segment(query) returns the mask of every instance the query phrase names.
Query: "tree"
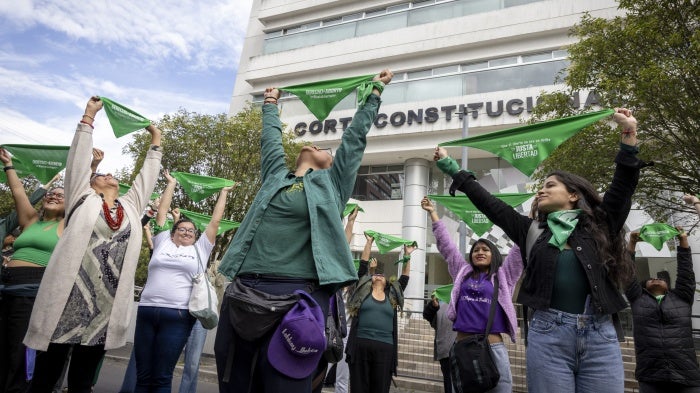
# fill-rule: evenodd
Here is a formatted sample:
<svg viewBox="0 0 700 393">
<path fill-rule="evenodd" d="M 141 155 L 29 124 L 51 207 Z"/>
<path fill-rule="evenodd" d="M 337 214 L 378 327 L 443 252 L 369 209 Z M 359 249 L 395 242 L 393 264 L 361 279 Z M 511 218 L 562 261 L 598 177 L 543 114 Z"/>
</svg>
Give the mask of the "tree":
<svg viewBox="0 0 700 393">
<path fill-rule="evenodd" d="M 261 110 L 251 105 L 232 117 L 225 114 L 210 115 L 190 112 L 183 109 L 172 115 L 168 114 L 156 123 L 163 132 L 163 155 L 162 166 L 172 171 L 179 171 L 234 180 L 241 184 L 229 193 L 224 219 L 242 221 L 261 185 L 260 172 L 260 138 L 262 122 Z M 194 202 L 178 187 L 173 198 L 172 206 L 211 215 L 218 193 L 198 203 Z M 134 141 L 124 148 L 124 153 L 133 156 L 137 169 L 144 160 L 150 141 L 150 136 L 144 133 L 135 137 Z M 290 171 L 295 165 L 294 161 L 301 147 L 301 143 L 295 142 L 293 133 L 283 133 L 283 143 Z M 218 238 L 210 260 L 216 260 L 224 253 L 234 233 L 230 230 Z M 148 263 L 148 252 L 141 252 L 140 266 L 137 272 L 137 286 L 146 280 L 142 276 L 146 271 L 143 265 Z M 166 182 L 160 178 L 155 190 L 163 190 Z M 130 183 L 135 176 L 134 172 L 124 180 Z"/>
<path fill-rule="evenodd" d="M 685 0 L 620 0 L 619 6 L 627 15 L 608 20 L 587 15 L 570 32 L 580 40 L 568 48 L 571 64 L 564 78 L 568 91 L 543 95 L 536 110 L 537 118 L 567 115 L 577 112 L 568 105 L 572 92 L 590 89 L 598 94 L 603 107 L 625 106 L 633 109 L 639 123 L 641 158 L 653 161 L 655 165 L 644 170 L 634 199 L 656 219 L 663 220 L 672 212 L 686 209 L 677 197 L 678 193 L 700 194 L 700 91 L 700 9 L 697 1 Z M 553 168 L 564 169 L 587 177 L 602 191 L 612 175 L 612 160 L 617 149 L 618 133 L 605 124 L 599 124 L 581 132 L 561 146 L 545 162 L 535 178 L 540 180 Z"/>
</svg>

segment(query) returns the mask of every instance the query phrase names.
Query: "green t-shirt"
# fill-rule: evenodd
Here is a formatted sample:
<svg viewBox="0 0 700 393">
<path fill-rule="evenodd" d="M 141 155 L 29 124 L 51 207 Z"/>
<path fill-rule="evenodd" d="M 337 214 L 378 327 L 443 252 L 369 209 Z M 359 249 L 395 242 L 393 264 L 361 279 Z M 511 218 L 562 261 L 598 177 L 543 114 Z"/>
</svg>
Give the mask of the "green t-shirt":
<svg viewBox="0 0 700 393">
<path fill-rule="evenodd" d="M 358 314 L 358 330 L 357 337 L 367 339 L 383 342 L 392 345 L 394 344 L 393 337 L 393 323 L 394 311 L 389 300 L 388 294 L 383 301 L 377 301 L 371 294 L 363 301 Z"/>
<path fill-rule="evenodd" d="M 308 206 L 304 189 L 303 177 L 298 177 L 293 184 L 280 190 L 271 200 L 261 220 L 252 242 L 251 247 L 242 265 L 239 274 L 247 274 L 254 273 L 285 277 L 291 277 L 307 279 L 318 279 L 311 246 L 311 232 Z M 266 239 L 268 241 L 256 241 L 256 238 Z"/>
<path fill-rule="evenodd" d="M 563 249 L 559 255 L 557 262 L 551 301 L 551 308 L 574 314 L 580 314 L 584 312 L 586 298 L 590 292 L 588 280 L 585 271 L 576 257 L 575 253 L 570 249 Z"/>
</svg>

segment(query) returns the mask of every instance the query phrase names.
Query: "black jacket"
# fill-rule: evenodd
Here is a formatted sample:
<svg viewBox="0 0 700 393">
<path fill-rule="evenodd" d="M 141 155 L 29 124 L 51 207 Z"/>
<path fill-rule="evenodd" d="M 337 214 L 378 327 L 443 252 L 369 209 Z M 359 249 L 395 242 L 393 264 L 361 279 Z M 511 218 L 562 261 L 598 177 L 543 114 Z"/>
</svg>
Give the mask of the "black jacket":
<svg viewBox="0 0 700 393">
<path fill-rule="evenodd" d="M 538 310 L 549 309 L 553 287 L 555 270 L 559 249 L 547 243 L 552 235 L 545 221 L 539 224 L 544 230 L 533 246 L 530 255 L 530 261 L 525 261 L 526 238 L 532 219 L 519 213 L 509 205 L 494 197 L 480 185 L 472 174 L 462 170 L 453 176 L 453 187 L 465 193 L 478 209 L 505 232 L 522 249 L 525 271 L 517 302 Z M 577 226 L 569 238 L 568 242 L 587 275 L 592 300 L 591 305 L 595 314 L 612 314 L 624 309 L 627 305 L 616 285 L 608 277 L 607 271 L 602 262 L 592 234 Z M 631 198 L 638 183 L 640 168 L 646 164 L 636 157 L 636 152 L 631 152 L 627 149 L 620 149 L 615 160 L 616 167 L 612 182 L 604 196 L 602 208 L 606 211 L 610 239 L 616 237 L 623 226 L 631 206 Z"/>
<path fill-rule="evenodd" d="M 627 287 L 626 294 L 632 306 L 634 339 L 636 356 L 636 369 L 635 373 L 637 380 L 644 382 L 672 382 L 689 386 L 700 386 L 700 373 L 692 336 L 691 311 L 696 284 L 693 269 L 690 249 L 678 247 L 678 260 L 676 284 L 674 289 L 670 290 L 660 303 L 635 280 Z"/>
</svg>

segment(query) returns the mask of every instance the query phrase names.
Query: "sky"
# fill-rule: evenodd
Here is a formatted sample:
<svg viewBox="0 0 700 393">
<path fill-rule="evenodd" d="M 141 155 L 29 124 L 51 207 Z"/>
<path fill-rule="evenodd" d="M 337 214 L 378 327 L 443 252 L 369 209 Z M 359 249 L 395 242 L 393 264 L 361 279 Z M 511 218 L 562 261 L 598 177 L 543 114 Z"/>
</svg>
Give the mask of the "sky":
<svg viewBox="0 0 700 393">
<path fill-rule="evenodd" d="M 191 112 L 214 114 L 228 112 L 252 0 L 142 1 L 15 0 L 0 2 L 0 144 L 70 145 L 75 130 L 90 96 L 96 95 L 108 97 L 153 120 L 183 108 Z M 132 140 L 132 136 L 115 137 L 102 109 L 95 118 L 94 146 L 105 151 L 105 158 L 100 167 L 100 172 L 111 172 L 131 165 L 131 157 L 122 154 L 122 148 Z"/>
</svg>

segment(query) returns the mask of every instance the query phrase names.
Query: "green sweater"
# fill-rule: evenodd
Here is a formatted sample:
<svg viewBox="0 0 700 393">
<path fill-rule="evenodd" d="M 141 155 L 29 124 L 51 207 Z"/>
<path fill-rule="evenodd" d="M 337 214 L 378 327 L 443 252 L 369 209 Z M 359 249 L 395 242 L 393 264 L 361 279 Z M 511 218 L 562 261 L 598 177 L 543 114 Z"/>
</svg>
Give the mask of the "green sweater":
<svg viewBox="0 0 700 393">
<path fill-rule="evenodd" d="M 304 191 L 307 199 L 311 236 L 310 247 L 320 285 L 329 285 L 333 291 L 357 280 L 357 274 L 345 236 L 341 217 L 345 205 L 351 194 L 366 145 L 366 136 L 377 114 L 380 104 L 380 98 L 372 93 L 363 107 L 358 109 L 349 127 L 344 131 L 341 143 L 335 154 L 333 165 L 329 169 L 309 170 L 303 177 Z M 250 208 L 236 233 L 228 250 L 222 260 L 218 271 L 230 278 L 236 277 L 247 262 L 247 256 L 254 242 L 263 242 L 263 249 L 285 246 L 272 237 L 255 236 L 272 198 L 280 191 L 288 187 L 296 181 L 286 166 L 284 150 L 282 144 L 282 129 L 277 106 L 266 103 L 263 107 L 263 129 L 261 139 L 261 174 L 263 183 Z M 281 264 L 293 264 L 297 261 L 268 260 L 269 270 Z M 282 232 L 291 229 L 281 224 L 277 231 Z"/>
</svg>

